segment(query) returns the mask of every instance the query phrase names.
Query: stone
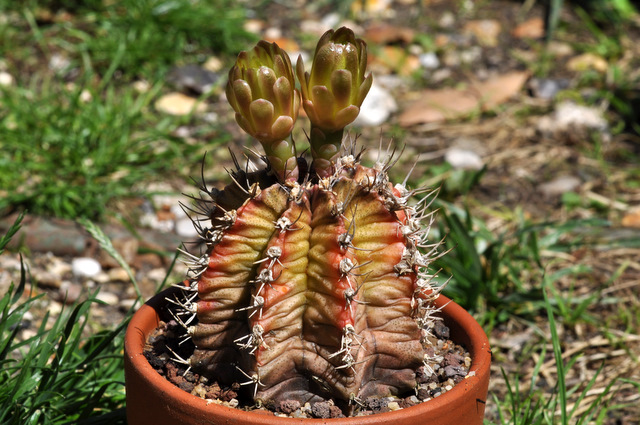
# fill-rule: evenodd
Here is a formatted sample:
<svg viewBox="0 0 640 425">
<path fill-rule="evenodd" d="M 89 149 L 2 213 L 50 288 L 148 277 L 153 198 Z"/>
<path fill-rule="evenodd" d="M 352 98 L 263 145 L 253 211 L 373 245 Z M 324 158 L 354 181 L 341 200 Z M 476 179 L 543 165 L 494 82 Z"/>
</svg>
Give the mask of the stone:
<svg viewBox="0 0 640 425">
<path fill-rule="evenodd" d="M 188 64 L 183 66 L 173 68 L 169 73 L 167 77 L 168 82 L 174 86 L 179 91 L 186 91 L 195 93 L 199 95 L 209 92 L 219 79 L 219 75 L 214 72 L 194 64 Z"/>
<path fill-rule="evenodd" d="M 96 296 L 96 299 L 100 300 L 106 304 L 111 306 L 115 306 L 119 304 L 120 299 L 119 299 L 118 295 L 115 294 L 111 292 L 104 291 L 100 291 Z"/>
<path fill-rule="evenodd" d="M 213 57 L 210 57 L 203 63 L 202 68 L 213 73 L 217 72 L 223 69 L 224 65 L 221 59 L 215 56 L 211 56 Z"/>
<path fill-rule="evenodd" d="M 354 125 L 368 127 L 376 127 L 386 122 L 392 113 L 398 110 L 397 104 L 391 93 L 374 81 L 373 84 L 361 107 L 360 113 L 354 122 Z"/>
<path fill-rule="evenodd" d="M 62 281 L 59 275 L 54 274 L 48 271 L 39 269 L 32 270 L 32 277 L 39 287 L 60 288 Z"/>
<path fill-rule="evenodd" d="M 14 84 L 14 79 L 12 75 L 7 72 L 3 71 L 1 72 L 0 73 L 0 86 L 6 86 L 4 87 L 10 86 Z"/>
<path fill-rule="evenodd" d="M 160 97 L 155 103 L 155 108 L 159 111 L 171 115 L 180 116 L 187 115 L 193 112 L 200 113 L 206 111 L 206 105 L 197 99 L 178 92 L 173 92 Z"/>
<path fill-rule="evenodd" d="M 455 147 L 447 149 L 444 160 L 449 163 L 454 169 L 473 170 L 478 170 L 483 169 L 484 163 L 480 156 L 476 152 L 466 149 Z"/>
<path fill-rule="evenodd" d="M 83 289 L 82 285 L 74 283 L 67 281 L 63 281 L 58 291 L 57 299 L 61 302 L 68 304 L 72 304 L 76 302 L 80 297 L 82 295 Z"/>
<path fill-rule="evenodd" d="M 564 79 L 532 78 L 529 83 L 529 87 L 535 97 L 548 100 L 553 100 L 559 91 L 569 88 L 570 80 Z"/>
<path fill-rule="evenodd" d="M 113 268 L 108 271 L 109 281 L 114 282 L 129 282 L 130 278 L 127 272 L 124 268 L 120 267 L 117 267 Z"/>
<path fill-rule="evenodd" d="M 198 237 L 198 233 L 194 227 L 193 223 L 191 219 L 187 217 L 188 218 L 181 218 L 175 221 L 175 231 L 180 237 L 187 238 L 192 238 L 194 239 Z"/>
<path fill-rule="evenodd" d="M 552 115 L 543 117 L 538 121 L 538 130 L 544 133 L 567 132 L 574 132 L 578 130 L 595 130 L 605 132 L 608 130 L 608 124 L 601 111 L 596 108 L 577 104 L 570 101 L 565 101 L 558 104 L 555 111 Z"/>
<path fill-rule="evenodd" d="M 572 176 L 559 176 L 550 181 L 539 186 L 538 190 L 544 195 L 548 197 L 560 196 L 564 193 L 568 192 L 572 192 L 577 190 L 581 184 L 581 180 L 579 178 Z"/>
<path fill-rule="evenodd" d="M 72 274 L 77 277 L 84 278 L 91 278 L 99 274 L 102 270 L 100 263 L 96 260 L 92 258 L 86 257 L 78 257 L 73 259 L 71 264 L 72 270 Z"/>
<path fill-rule="evenodd" d="M 418 55 L 420 65 L 424 68 L 429 70 L 433 70 L 439 68 L 440 62 L 436 53 L 434 52 L 429 52 Z"/>
<path fill-rule="evenodd" d="M 482 20 L 473 20 L 466 23 L 463 28 L 463 32 L 471 34 L 476 38 L 481 45 L 489 47 L 495 47 L 498 43 L 498 38 L 502 30 L 502 25 L 496 20 L 484 19 Z"/>
<path fill-rule="evenodd" d="M 122 299 L 118 304 L 118 309 L 121 311 L 126 312 L 130 310 L 135 304 L 137 299 L 133 298 Z"/>
</svg>

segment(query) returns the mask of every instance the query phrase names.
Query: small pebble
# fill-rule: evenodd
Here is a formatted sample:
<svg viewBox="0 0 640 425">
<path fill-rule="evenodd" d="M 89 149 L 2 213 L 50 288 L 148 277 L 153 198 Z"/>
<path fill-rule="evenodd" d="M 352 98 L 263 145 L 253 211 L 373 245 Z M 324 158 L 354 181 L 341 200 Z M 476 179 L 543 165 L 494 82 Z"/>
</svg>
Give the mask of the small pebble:
<svg viewBox="0 0 640 425">
<path fill-rule="evenodd" d="M 10 86 L 14 83 L 14 79 L 12 75 L 8 73 L 3 71 L 4 72 L 0 72 L 0 86 Z"/>
<path fill-rule="evenodd" d="M 389 91 L 377 84 L 375 80 L 367 96 L 362 104 L 360 113 L 354 122 L 354 125 L 361 126 L 377 127 L 387 121 L 391 114 L 398 109 L 397 103 Z"/>
<path fill-rule="evenodd" d="M 125 312 L 131 309 L 135 303 L 137 299 L 124 299 L 119 302 L 118 305 L 119 310 Z"/>
<path fill-rule="evenodd" d="M 397 401 L 392 401 L 387 404 L 388 409 L 392 411 L 398 410 L 402 409 Z"/>
<path fill-rule="evenodd" d="M 581 184 L 581 180 L 579 178 L 572 176 L 560 176 L 546 183 L 540 185 L 538 189 L 544 195 L 548 197 L 561 196 L 563 193 L 575 191 L 579 188 Z"/>
<path fill-rule="evenodd" d="M 118 282 L 127 282 L 130 280 L 127 272 L 124 268 L 120 267 L 116 267 L 109 270 L 108 273 L 109 281 Z"/>
<path fill-rule="evenodd" d="M 119 298 L 116 294 L 109 292 L 102 291 L 97 294 L 96 298 L 101 301 L 108 305 L 114 306 L 119 304 Z"/>
<path fill-rule="evenodd" d="M 99 274 L 102 270 L 100 263 L 96 260 L 92 258 L 86 257 L 79 257 L 73 259 L 71 264 L 72 270 L 73 275 L 78 277 L 85 278 L 91 278 Z"/>
<path fill-rule="evenodd" d="M 423 68 L 431 70 L 436 69 L 440 66 L 440 62 L 437 56 L 434 52 L 428 52 L 419 55 L 419 63 Z"/>
</svg>

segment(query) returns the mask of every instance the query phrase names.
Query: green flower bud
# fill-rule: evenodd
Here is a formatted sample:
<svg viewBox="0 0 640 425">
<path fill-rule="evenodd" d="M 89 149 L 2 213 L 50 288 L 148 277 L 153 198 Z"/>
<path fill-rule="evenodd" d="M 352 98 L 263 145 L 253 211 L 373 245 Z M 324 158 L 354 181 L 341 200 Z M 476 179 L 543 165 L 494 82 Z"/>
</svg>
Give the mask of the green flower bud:
<svg viewBox="0 0 640 425">
<path fill-rule="evenodd" d="M 296 165 L 294 144 L 285 140 L 291 133 L 300 107 L 300 94 L 295 88 L 294 74 L 289 56 L 277 44 L 261 41 L 250 51 L 244 51 L 240 53 L 235 64 L 229 72 L 229 79 L 226 89 L 227 99 L 235 111 L 235 119 L 243 130 L 260 141 L 272 167 L 283 179 L 291 179 L 298 175 L 294 173 Z"/>
<path fill-rule="evenodd" d="M 348 28 L 342 27 L 336 31 L 330 30 L 323 35 L 317 45 L 313 60 L 312 68 L 310 73 L 304 71 L 304 62 L 299 58 L 296 67 L 296 72 L 301 85 L 302 92 L 303 106 L 313 125 L 327 132 L 334 132 L 342 129 L 356 118 L 359 113 L 361 105 L 372 84 L 372 75 L 365 76 L 367 61 L 366 43 L 360 39 Z"/>
</svg>

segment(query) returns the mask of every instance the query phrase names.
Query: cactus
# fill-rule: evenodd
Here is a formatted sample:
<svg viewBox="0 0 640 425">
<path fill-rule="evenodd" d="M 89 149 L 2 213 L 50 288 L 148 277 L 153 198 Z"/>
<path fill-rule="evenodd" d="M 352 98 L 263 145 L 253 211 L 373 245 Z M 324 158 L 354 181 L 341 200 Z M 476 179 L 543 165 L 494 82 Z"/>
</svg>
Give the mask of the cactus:
<svg viewBox="0 0 640 425">
<path fill-rule="evenodd" d="M 223 383 L 240 382 L 250 388 L 255 401 L 270 405 L 285 400 L 313 402 L 331 399 L 346 407 L 367 398 L 401 394 L 417 387 L 416 370 L 425 363 L 425 345 L 434 310 L 431 304 L 441 288 L 432 286 L 428 267 L 437 255 L 437 244 L 429 244 L 426 237 L 433 218 L 429 194 L 412 206 L 408 200 L 418 191 L 406 189 L 406 183 L 391 185 L 387 172 L 394 161 L 388 151 L 370 169 L 360 163 L 362 154 L 347 137 L 343 147 L 343 127 L 354 120 L 371 83 L 371 75 L 365 77 L 366 47 L 349 29 L 344 28 L 326 33 L 318 43 L 311 73 L 305 75 L 303 63 L 298 60 L 297 73 L 302 85 L 302 104 L 313 125 L 310 135 L 312 163 L 296 157 L 294 143 L 287 140 L 300 105 L 288 55 L 274 44 L 262 42 L 251 52 L 241 53 L 231 73 L 226 93 L 241 127 L 264 144 L 268 169 L 250 172 L 239 168 L 231 174 L 234 182 L 222 190 L 213 190 L 202 184 L 196 210 L 204 216 L 194 222 L 207 247 L 202 256 L 191 255 L 191 268 L 183 286 L 187 297 L 177 302 L 184 310 L 180 320 L 196 348 L 187 362 L 197 373 Z"/>
</svg>

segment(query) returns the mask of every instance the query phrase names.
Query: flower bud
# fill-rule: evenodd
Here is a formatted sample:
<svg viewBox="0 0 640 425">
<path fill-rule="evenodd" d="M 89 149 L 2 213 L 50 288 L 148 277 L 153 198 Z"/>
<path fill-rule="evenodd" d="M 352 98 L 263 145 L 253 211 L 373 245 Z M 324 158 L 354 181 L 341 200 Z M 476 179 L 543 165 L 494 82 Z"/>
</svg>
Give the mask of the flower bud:
<svg viewBox="0 0 640 425">
<path fill-rule="evenodd" d="M 295 81 L 291 62 L 287 53 L 274 43 L 261 41 L 250 51 L 244 51 L 240 53 L 235 64 L 229 72 L 229 79 L 226 89 L 227 99 L 235 111 L 235 119 L 243 130 L 260 141 L 273 168 L 282 176 L 293 170 L 296 165 L 294 143 L 285 141 L 291 133 L 298 114 L 300 103 L 300 94 L 295 88 Z"/>
<path fill-rule="evenodd" d="M 330 30 L 323 35 L 317 45 L 313 60 L 312 68 L 310 73 L 304 71 L 303 60 L 299 58 L 296 67 L 296 73 L 301 84 L 303 104 L 306 113 L 314 126 L 328 132 L 333 132 L 341 130 L 355 119 L 359 113 L 361 105 L 372 84 L 372 75 L 365 76 L 367 61 L 366 43 L 360 39 L 348 28 L 342 27 L 336 31 Z"/>
</svg>

